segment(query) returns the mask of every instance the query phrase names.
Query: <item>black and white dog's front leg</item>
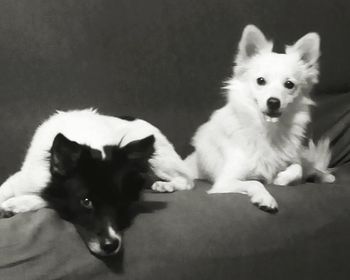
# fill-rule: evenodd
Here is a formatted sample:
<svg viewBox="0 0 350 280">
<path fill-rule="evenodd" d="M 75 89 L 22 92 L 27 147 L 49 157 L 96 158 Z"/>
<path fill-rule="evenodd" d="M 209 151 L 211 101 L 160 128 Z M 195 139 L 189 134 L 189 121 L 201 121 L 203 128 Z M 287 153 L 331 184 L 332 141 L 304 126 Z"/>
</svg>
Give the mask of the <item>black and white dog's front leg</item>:
<svg viewBox="0 0 350 280">
<path fill-rule="evenodd" d="M 150 161 L 151 167 L 152 165 L 152 170 L 157 179 L 156 180 L 151 187 L 153 191 L 160 192 L 169 192 L 185 190 L 189 190 L 193 188 L 194 182 L 189 169 L 188 168 L 185 163 L 170 144 L 162 142 L 160 148 L 156 149 L 156 154 Z"/>
<path fill-rule="evenodd" d="M 24 175 L 23 171 L 19 171 L 9 177 L 0 187 L 0 218 L 5 218 L 10 217 L 18 213 L 29 212 L 27 211 L 37 210 L 46 206 L 46 202 L 37 194 L 28 191 L 28 189 L 32 189 L 30 184 L 31 180 Z"/>
<path fill-rule="evenodd" d="M 0 204 L 0 218 L 5 218 L 10 217 L 16 214 L 31 211 L 37 210 L 43 208 L 47 206 L 47 204 L 39 195 L 33 194 L 26 194 L 22 195 L 16 196 L 10 198 L 6 200 Z"/>
</svg>

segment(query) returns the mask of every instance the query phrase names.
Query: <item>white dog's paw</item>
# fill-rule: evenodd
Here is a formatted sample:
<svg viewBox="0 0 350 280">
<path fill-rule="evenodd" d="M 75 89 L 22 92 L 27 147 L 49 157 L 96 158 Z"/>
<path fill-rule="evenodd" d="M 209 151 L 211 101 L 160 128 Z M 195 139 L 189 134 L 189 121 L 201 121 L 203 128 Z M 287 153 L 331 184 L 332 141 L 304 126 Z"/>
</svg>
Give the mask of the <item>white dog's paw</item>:
<svg viewBox="0 0 350 280">
<path fill-rule="evenodd" d="M 310 176 L 309 179 L 316 183 L 334 183 L 336 181 L 336 177 L 333 175 L 329 173 L 324 172 L 316 170 L 315 169 L 315 173 Z"/>
<path fill-rule="evenodd" d="M 284 171 L 278 173 L 276 177 L 273 182 L 275 185 L 286 186 L 291 184 L 295 184 L 301 182 L 301 181 L 303 174 L 302 166 L 299 164 L 291 164 L 291 165 L 287 167 Z"/>
<path fill-rule="evenodd" d="M 263 192 L 265 193 L 258 193 L 252 196 L 251 198 L 251 202 L 262 210 L 270 213 L 274 213 L 278 212 L 278 205 L 276 201 L 268 192 Z"/>
<path fill-rule="evenodd" d="M 335 176 L 331 174 L 325 174 L 322 178 L 322 182 L 325 183 L 334 183 L 336 180 Z"/>
<path fill-rule="evenodd" d="M 283 177 L 283 173 L 281 176 L 281 172 L 280 175 L 279 173 L 275 179 L 274 178 L 273 184 L 283 186 L 287 186 L 290 182 L 290 180 L 284 176 Z"/>
<path fill-rule="evenodd" d="M 175 191 L 175 187 L 173 183 L 171 182 L 160 181 L 156 181 L 152 186 L 151 189 L 156 192 L 173 192 Z"/>
</svg>

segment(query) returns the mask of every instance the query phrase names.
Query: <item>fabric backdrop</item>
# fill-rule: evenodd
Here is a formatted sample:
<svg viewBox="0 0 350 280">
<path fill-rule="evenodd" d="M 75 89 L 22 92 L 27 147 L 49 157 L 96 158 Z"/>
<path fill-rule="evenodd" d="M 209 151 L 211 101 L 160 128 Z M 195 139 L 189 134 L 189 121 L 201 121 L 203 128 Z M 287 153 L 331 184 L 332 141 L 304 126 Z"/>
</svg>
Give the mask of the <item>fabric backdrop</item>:
<svg viewBox="0 0 350 280">
<path fill-rule="evenodd" d="M 348 0 L 280 0 L 245 0 L 147 0 L 67 0 L 57 1 L 35 0 L 0 1 L 0 125 L 2 132 L 0 139 L 0 153 L 7 161 L 0 163 L 2 179 L 19 166 L 35 127 L 57 109 L 63 110 L 90 107 L 96 107 L 103 113 L 117 115 L 131 114 L 141 117 L 157 125 L 175 144 L 178 151 L 183 155 L 189 152 L 189 141 L 195 129 L 206 120 L 212 111 L 224 102 L 220 93 L 221 82 L 232 73 L 233 58 L 243 27 L 249 23 L 255 24 L 263 30 L 268 38 L 274 39 L 277 51 L 282 51 L 285 44 L 291 44 L 307 32 L 315 31 L 320 34 L 322 42 L 321 72 L 320 83 L 314 92 L 317 97 L 322 92 L 332 93 L 343 92 L 349 89 L 350 77 L 350 33 L 350 5 Z"/>
</svg>

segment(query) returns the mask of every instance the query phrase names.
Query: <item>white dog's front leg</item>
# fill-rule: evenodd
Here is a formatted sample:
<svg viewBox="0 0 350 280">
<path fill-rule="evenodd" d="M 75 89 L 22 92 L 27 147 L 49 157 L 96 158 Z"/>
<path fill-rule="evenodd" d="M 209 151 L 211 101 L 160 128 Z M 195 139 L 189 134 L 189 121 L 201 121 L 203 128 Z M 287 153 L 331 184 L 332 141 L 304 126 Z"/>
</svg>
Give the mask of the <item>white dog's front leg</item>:
<svg viewBox="0 0 350 280">
<path fill-rule="evenodd" d="M 300 164 L 291 164 L 291 165 L 287 167 L 284 171 L 278 173 L 273 183 L 277 185 L 285 186 L 293 183 L 297 183 L 300 182 L 303 176 L 303 172 L 302 167 Z"/>
<path fill-rule="evenodd" d="M 219 176 L 213 186 L 208 192 L 208 194 L 221 193 L 238 193 L 245 194 L 249 196 L 252 203 L 257 206 L 261 209 L 268 212 L 273 212 L 273 213 L 278 211 L 278 205 L 276 201 L 266 189 L 263 184 L 257 181 L 245 181 L 239 180 L 242 176 L 243 169 L 239 169 L 239 166 L 237 169 L 226 167 L 222 173 Z"/>
<path fill-rule="evenodd" d="M 14 214 L 20 213 L 37 210 L 47 206 L 47 204 L 40 196 L 33 194 L 29 194 L 27 195 L 22 195 L 10 198 L 0 204 L 0 211 L 3 215 L 4 217 L 8 217 Z"/>
</svg>

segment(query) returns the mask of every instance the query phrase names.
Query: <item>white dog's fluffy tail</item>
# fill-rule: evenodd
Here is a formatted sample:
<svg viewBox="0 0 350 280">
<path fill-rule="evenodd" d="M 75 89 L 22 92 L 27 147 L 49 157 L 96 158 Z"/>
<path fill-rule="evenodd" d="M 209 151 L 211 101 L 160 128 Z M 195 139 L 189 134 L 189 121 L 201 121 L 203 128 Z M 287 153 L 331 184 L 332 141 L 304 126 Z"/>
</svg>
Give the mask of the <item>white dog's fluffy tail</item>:
<svg viewBox="0 0 350 280">
<path fill-rule="evenodd" d="M 323 138 L 318 141 L 317 145 L 311 140 L 309 141 L 309 145 L 306 151 L 305 155 L 307 160 L 311 163 L 312 163 L 313 167 L 320 171 L 327 173 L 331 173 L 330 172 L 329 166 L 331 158 L 330 142 L 329 138 Z"/>
<path fill-rule="evenodd" d="M 305 162 L 304 167 L 306 167 L 308 175 L 310 176 L 314 176 L 317 181 L 331 183 L 335 181 L 335 177 L 331 174 L 334 169 L 329 168 L 330 163 L 332 154 L 330 147 L 330 138 L 321 138 L 316 145 L 312 140 L 309 141 L 309 145 L 305 148 L 303 156 Z"/>
</svg>

